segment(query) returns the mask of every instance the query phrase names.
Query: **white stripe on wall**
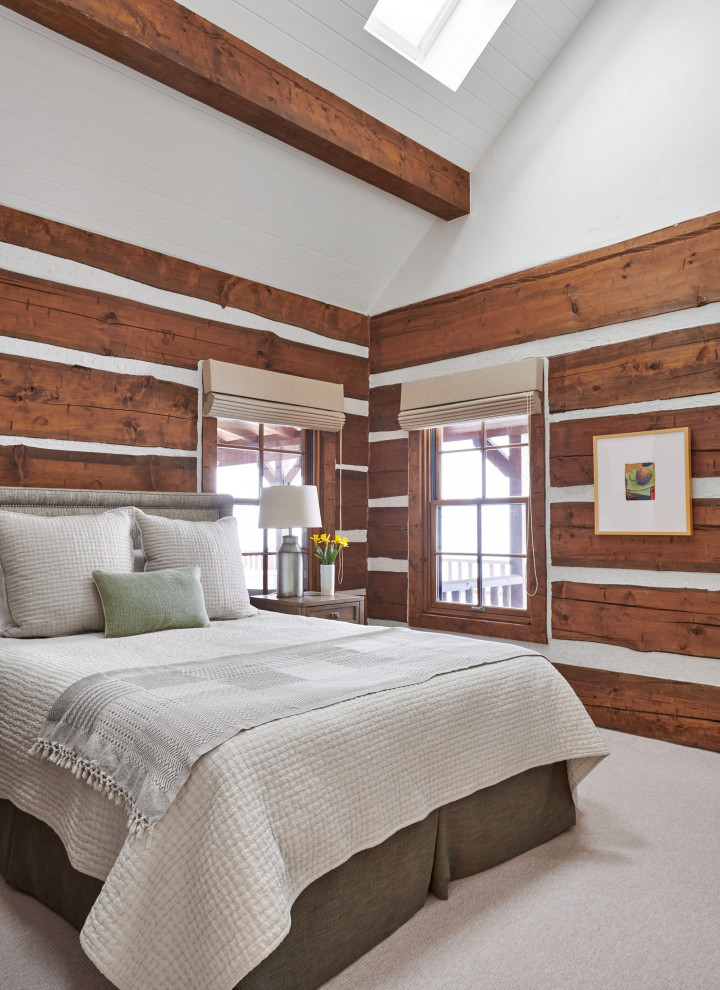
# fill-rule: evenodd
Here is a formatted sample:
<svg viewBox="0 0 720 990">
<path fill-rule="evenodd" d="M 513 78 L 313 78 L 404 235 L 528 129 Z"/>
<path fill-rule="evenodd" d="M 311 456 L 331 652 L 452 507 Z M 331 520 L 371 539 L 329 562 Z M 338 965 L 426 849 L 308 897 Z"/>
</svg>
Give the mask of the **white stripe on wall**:
<svg viewBox="0 0 720 990">
<path fill-rule="evenodd" d="M 583 485 L 582 486 L 550 487 L 547 491 L 547 503 L 574 502 L 594 502 L 594 485 Z M 692 498 L 697 499 L 720 498 L 720 478 L 716 477 L 709 478 L 692 478 Z"/>
<path fill-rule="evenodd" d="M 648 400 L 594 408 L 573 410 L 548 414 L 549 422 L 590 419 L 600 416 L 604 417 L 627 414 L 632 415 L 643 413 L 662 412 L 688 408 L 702 408 L 714 405 L 720 405 L 720 392 L 714 391 L 690 396 L 667 399 Z"/>
<path fill-rule="evenodd" d="M 338 531 L 341 535 L 349 539 L 351 544 L 362 543 L 367 543 L 367 529 L 357 529 L 351 530 L 343 529 L 342 531 Z"/>
<path fill-rule="evenodd" d="M 355 472 L 367 473 L 369 469 L 368 466 L 359 465 L 355 465 L 341 464 L 336 462 L 336 470 L 339 470 Z"/>
<path fill-rule="evenodd" d="M 369 433 L 369 442 L 380 442 L 401 439 L 405 439 L 409 437 L 408 431 L 402 430 L 397 430 L 393 431 L 378 431 Z"/>
<path fill-rule="evenodd" d="M 369 413 L 369 401 L 345 397 L 344 400 L 344 412 L 347 414 L 368 417 Z"/>
<path fill-rule="evenodd" d="M 388 497 L 372 498 L 368 500 L 368 507 L 371 508 L 394 507 L 408 507 L 408 498 L 407 494 L 402 496 L 392 496 Z"/>
<path fill-rule="evenodd" d="M 274 333 L 283 339 L 341 353 L 367 358 L 369 354 L 369 347 L 329 337 L 293 325 L 275 321 L 244 310 L 227 307 L 190 296 L 153 287 L 100 269 L 5 242 L 0 244 L 0 267 L 23 275 L 46 279 L 95 292 L 111 294 L 130 300 L 202 319 Z"/>
<path fill-rule="evenodd" d="M 408 573 L 408 559 L 397 559 L 386 557 L 368 557 L 368 571 L 392 572 L 401 573 Z"/>
<path fill-rule="evenodd" d="M 553 662 L 585 667 L 681 681 L 720 686 L 720 665 L 716 659 L 656 651 L 642 652 L 609 644 L 551 638 L 548 644 L 535 644 L 510 640 L 518 646 L 533 649 Z M 491 641 L 492 637 L 479 637 Z"/>
<path fill-rule="evenodd" d="M 493 367 L 532 356 L 546 357 L 586 350 L 590 348 L 640 338 L 673 330 L 689 328 L 720 322 L 720 303 L 713 303 L 701 307 L 671 312 L 641 319 L 508 346 L 401 369 L 370 375 L 370 388 L 410 381 L 417 381 L 455 372 Z"/>
<path fill-rule="evenodd" d="M 150 376 L 160 380 L 197 388 L 201 388 L 201 375 L 199 369 L 189 369 L 139 360 L 94 354 L 36 341 L 10 337 L 2 335 L 2 324 L 0 320 L 0 353 L 24 358 L 41 360 L 120 374 L 128 374 L 140 376 Z"/>
<path fill-rule="evenodd" d="M 23 445 L 32 447 L 90 453 L 115 453 L 119 454 L 172 456 L 198 458 L 198 451 L 194 449 L 188 450 L 159 447 L 148 447 L 108 443 L 77 441 L 19 436 L 0 435 L 0 445 L 4 446 Z"/>
<path fill-rule="evenodd" d="M 709 572 L 667 571 L 645 570 L 628 568 L 557 566 L 551 564 L 548 568 L 548 581 L 563 581 L 585 583 L 595 586 L 602 585 L 628 585 L 647 588 L 689 589 L 713 591 L 720 591 L 720 574 Z"/>
</svg>

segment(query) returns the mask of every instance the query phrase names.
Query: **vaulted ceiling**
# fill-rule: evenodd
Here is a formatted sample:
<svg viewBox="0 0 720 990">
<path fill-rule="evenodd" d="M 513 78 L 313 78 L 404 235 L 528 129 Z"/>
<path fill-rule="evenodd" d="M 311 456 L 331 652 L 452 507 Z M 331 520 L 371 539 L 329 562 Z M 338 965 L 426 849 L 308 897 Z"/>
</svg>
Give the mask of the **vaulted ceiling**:
<svg viewBox="0 0 720 990">
<path fill-rule="evenodd" d="M 0 7 L 0 202 L 366 313 L 433 223 L 443 223 L 427 212 L 158 82 L 21 15 L 32 6 L 17 0 L 14 12 Z M 594 0 L 519 0 L 459 90 L 454 94 L 362 30 L 375 0 L 188 0 L 186 7 L 461 168 L 471 171 L 586 15 Z"/>
</svg>

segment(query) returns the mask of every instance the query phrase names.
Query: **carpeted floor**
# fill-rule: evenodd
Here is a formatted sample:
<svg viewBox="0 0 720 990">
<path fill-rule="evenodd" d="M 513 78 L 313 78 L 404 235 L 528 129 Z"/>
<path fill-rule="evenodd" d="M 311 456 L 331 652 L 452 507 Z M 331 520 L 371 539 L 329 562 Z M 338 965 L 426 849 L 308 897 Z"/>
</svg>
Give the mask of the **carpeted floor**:
<svg viewBox="0 0 720 990">
<path fill-rule="evenodd" d="M 720 990 L 720 755 L 607 731 L 611 756 L 580 786 L 581 810 L 576 829 L 485 874 L 452 884 L 448 903 L 429 898 L 426 908 L 389 939 L 327 984 L 324 990 Z M 72 928 L 38 903 L 0 883 L 0 989 L 5 990 L 108 990 L 110 986 L 84 957 Z"/>
</svg>

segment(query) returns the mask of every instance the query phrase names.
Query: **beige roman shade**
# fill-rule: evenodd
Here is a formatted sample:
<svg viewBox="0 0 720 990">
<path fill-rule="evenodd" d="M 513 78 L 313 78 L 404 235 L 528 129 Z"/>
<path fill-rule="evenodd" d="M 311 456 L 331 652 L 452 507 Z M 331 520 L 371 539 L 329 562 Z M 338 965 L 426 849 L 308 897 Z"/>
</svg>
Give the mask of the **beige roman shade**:
<svg viewBox="0 0 720 990">
<path fill-rule="evenodd" d="M 401 384 L 401 406 L 398 418 L 400 427 L 405 430 L 426 429 L 444 425 L 541 411 L 540 393 L 543 387 L 543 367 L 541 359 L 529 358 L 515 363 Z"/>
<path fill-rule="evenodd" d="M 339 432 L 345 422 L 343 385 L 226 363 L 210 359 L 203 362 L 204 416 L 245 420 L 278 425 L 295 426 L 307 429 Z"/>
</svg>

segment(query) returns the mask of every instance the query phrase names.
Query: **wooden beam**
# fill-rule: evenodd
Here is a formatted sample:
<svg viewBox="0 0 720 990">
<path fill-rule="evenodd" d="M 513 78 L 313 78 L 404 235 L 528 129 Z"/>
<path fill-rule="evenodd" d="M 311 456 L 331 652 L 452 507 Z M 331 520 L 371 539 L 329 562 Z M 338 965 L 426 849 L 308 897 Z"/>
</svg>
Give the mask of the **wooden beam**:
<svg viewBox="0 0 720 990">
<path fill-rule="evenodd" d="M 130 455 L 77 452 L 15 445 L 0 447 L 0 484 L 8 486 L 148 491 L 197 492 L 197 459 L 193 457 L 147 455 Z"/>
<path fill-rule="evenodd" d="M 597 726 L 603 727 L 709 750 L 720 752 L 720 687 L 648 677 L 573 665 L 554 664 L 558 670 L 572 686 Z"/>
<path fill-rule="evenodd" d="M 404 507 L 370 507 L 368 514 L 368 555 L 374 557 L 385 557 L 408 560 L 408 523 L 409 519 L 408 508 Z"/>
<path fill-rule="evenodd" d="M 617 433 L 691 427 L 691 472 L 693 478 L 716 477 L 720 472 L 720 405 L 707 407 L 614 416 L 605 416 L 576 420 L 568 420 L 552 423 L 550 427 L 550 485 L 560 487 L 593 484 L 593 437 Z"/>
<path fill-rule="evenodd" d="M 0 205 L 0 240 L 55 256 L 78 262 L 154 287 L 229 307 L 245 310 L 272 320 L 304 328 L 325 336 L 367 346 L 369 341 L 369 320 L 367 316 L 313 299 L 127 243 Z"/>
<path fill-rule="evenodd" d="M 368 394 L 367 359 L 290 341 L 271 332 L 240 327 L 178 313 L 125 299 L 0 270 L 0 310 L 3 316 L 2 335 L 34 340 L 87 352 L 118 356 L 195 369 L 199 361 L 208 358 L 344 384 L 346 395 L 365 399 Z"/>
<path fill-rule="evenodd" d="M 606 345 L 550 358 L 548 380 L 549 407 L 551 412 L 602 407 L 615 404 L 689 396 L 720 390 L 720 323 L 666 332 L 641 339 Z"/>
<path fill-rule="evenodd" d="M 202 439 L 202 492 L 215 493 L 217 489 L 217 418 L 205 417 L 201 419 Z"/>
<path fill-rule="evenodd" d="M 371 571 L 368 574 L 367 597 L 368 614 L 369 618 L 384 619 L 405 622 L 408 616 L 408 577 L 407 573 Z"/>
<path fill-rule="evenodd" d="M 720 657 L 720 592 L 693 589 L 644 587 L 620 585 L 587 584 L 562 581 L 552 584 L 552 633 L 555 638 L 610 644 L 643 652 L 652 651 L 667 652 L 714 658 Z"/>
<path fill-rule="evenodd" d="M 469 173 L 238 39 L 221 28 L 171 0 L 2 0 L 3 5 L 57 32 L 151 78 L 441 218 L 450 220 L 469 213 Z"/>
<path fill-rule="evenodd" d="M 398 416 L 400 409 L 401 385 L 389 385 L 371 388 L 369 395 L 369 428 L 370 432 L 396 431 L 400 429 L 398 421 Z"/>
<path fill-rule="evenodd" d="M 575 256 L 381 314 L 371 319 L 372 360 L 371 374 L 613 324 L 666 312 L 697 307 L 720 300 L 720 212 L 607 247 Z"/>
<path fill-rule="evenodd" d="M 386 441 L 374 442 L 370 444 L 369 459 L 369 498 L 377 498 L 408 495 L 408 439 L 397 439 Z"/>
<path fill-rule="evenodd" d="M 693 532 L 692 536 L 672 537 L 641 534 L 618 536 L 594 534 L 594 503 L 565 502 L 552 504 L 551 509 L 551 556 L 554 566 L 567 566 L 629 568 L 647 570 L 700 572 L 715 573 L 720 571 L 720 499 L 694 499 L 692 507 L 693 515 Z"/>
<path fill-rule="evenodd" d="M 157 447 L 168 447 L 191 450 L 197 447 L 197 389 L 145 376 L 121 374 L 47 361 L 0 354 L 0 435 Z"/>
<path fill-rule="evenodd" d="M 342 432 L 342 463 L 350 465 L 368 466 L 368 417 L 354 414 L 347 414 Z M 341 456 L 338 452 L 338 462 Z"/>
</svg>

